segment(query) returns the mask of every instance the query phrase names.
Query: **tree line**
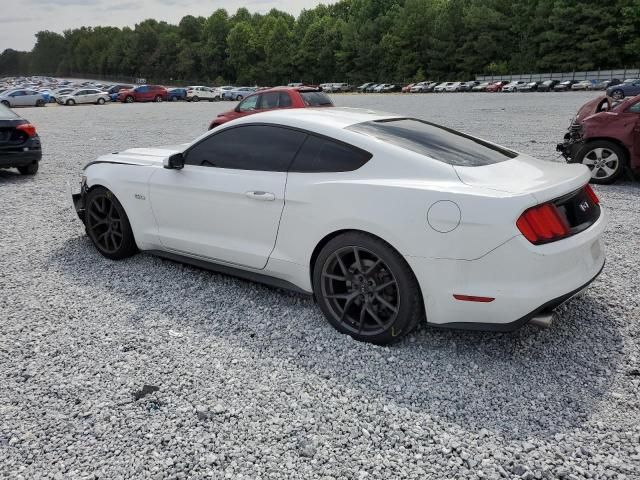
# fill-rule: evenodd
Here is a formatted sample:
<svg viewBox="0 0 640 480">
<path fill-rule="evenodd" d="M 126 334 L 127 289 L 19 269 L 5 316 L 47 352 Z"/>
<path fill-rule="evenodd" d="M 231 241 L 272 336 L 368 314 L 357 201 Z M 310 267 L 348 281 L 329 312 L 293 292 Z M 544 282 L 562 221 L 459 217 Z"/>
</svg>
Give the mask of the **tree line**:
<svg viewBox="0 0 640 480">
<path fill-rule="evenodd" d="M 231 14 L 220 8 L 207 17 L 184 16 L 177 25 L 148 19 L 132 27 L 83 27 L 58 33 L 47 31 L 38 31 L 34 48 L 29 53 L 8 49 L 0 55 L 0 74 L 52 74 L 61 76 L 78 73 L 106 76 L 144 77 L 148 79 L 197 80 L 203 83 L 226 83 L 276 85 L 291 81 L 324 82 L 404 81 L 466 79 L 475 74 L 496 74 L 603 69 L 640 66 L 640 0 L 426 0 L 343 0 L 303 11 L 297 18 L 276 8 L 265 14 L 251 13 L 244 7 Z"/>
</svg>

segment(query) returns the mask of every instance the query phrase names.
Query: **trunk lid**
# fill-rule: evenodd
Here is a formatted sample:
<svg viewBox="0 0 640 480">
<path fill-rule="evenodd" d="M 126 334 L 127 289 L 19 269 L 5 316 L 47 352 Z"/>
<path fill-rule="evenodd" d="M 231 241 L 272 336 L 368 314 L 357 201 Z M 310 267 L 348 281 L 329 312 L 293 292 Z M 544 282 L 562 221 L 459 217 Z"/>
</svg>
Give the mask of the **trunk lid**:
<svg viewBox="0 0 640 480">
<path fill-rule="evenodd" d="M 569 164 L 554 162 L 542 161 L 529 156 L 521 154 L 517 157 L 506 161 L 484 166 L 467 167 L 455 166 L 454 168 L 460 180 L 467 185 L 504 192 L 516 195 L 531 194 L 540 203 L 557 199 L 582 188 L 590 181 L 590 171 L 586 166 L 579 164 Z"/>
</svg>

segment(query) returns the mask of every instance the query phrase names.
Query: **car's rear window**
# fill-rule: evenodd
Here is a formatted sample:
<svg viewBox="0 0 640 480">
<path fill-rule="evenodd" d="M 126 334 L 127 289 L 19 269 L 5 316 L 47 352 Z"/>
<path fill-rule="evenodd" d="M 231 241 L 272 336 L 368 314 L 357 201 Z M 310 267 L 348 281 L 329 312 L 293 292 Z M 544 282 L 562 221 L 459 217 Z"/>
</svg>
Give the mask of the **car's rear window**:
<svg viewBox="0 0 640 480">
<path fill-rule="evenodd" d="M 390 119 L 360 123 L 348 127 L 349 130 L 374 137 L 380 140 L 454 166 L 482 166 L 498 163 L 516 157 L 517 153 L 445 127 L 417 119 Z"/>
<path fill-rule="evenodd" d="M 0 120 L 12 120 L 17 119 L 20 117 L 7 107 L 4 104 L 0 103 Z"/>
<path fill-rule="evenodd" d="M 333 106 L 333 103 L 329 97 L 325 94 L 321 92 L 309 92 L 302 91 L 300 94 L 306 106 L 310 107 L 321 106 Z"/>
</svg>

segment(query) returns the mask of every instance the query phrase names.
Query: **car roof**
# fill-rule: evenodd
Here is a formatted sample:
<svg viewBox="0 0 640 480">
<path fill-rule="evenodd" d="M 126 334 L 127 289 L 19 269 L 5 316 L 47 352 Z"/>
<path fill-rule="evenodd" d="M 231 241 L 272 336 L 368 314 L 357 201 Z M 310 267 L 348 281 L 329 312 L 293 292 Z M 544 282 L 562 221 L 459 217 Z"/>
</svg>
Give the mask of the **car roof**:
<svg viewBox="0 0 640 480">
<path fill-rule="evenodd" d="M 371 110 L 341 107 L 325 108 L 286 109 L 274 110 L 244 117 L 228 123 L 237 125 L 245 123 L 268 123 L 313 130 L 319 128 L 323 130 L 341 130 L 355 124 L 373 121 L 404 117 L 399 115 Z"/>
</svg>

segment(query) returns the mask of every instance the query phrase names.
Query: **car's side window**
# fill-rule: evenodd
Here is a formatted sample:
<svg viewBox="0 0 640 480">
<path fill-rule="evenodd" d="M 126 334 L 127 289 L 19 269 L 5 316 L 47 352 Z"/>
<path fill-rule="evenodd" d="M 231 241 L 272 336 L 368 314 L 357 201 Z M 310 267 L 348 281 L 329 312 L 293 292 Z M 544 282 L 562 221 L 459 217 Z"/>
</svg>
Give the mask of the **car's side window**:
<svg viewBox="0 0 640 480">
<path fill-rule="evenodd" d="M 640 114 L 640 102 L 639 102 L 629 107 L 627 111 L 632 113 L 636 113 Z"/>
<path fill-rule="evenodd" d="M 270 109 L 277 108 L 279 104 L 279 94 L 276 92 L 272 92 L 259 95 L 260 99 L 258 109 Z"/>
<path fill-rule="evenodd" d="M 247 98 L 239 104 L 238 109 L 241 112 L 252 111 L 257 109 L 257 104 L 260 96 L 259 95 L 255 95 Z"/>
<path fill-rule="evenodd" d="M 309 135 L 305 143 L 292 163 L 290 170 L 292 172 L 304 172 L 308 173 L 329 172 L 344 172 L 356 170 L 364 165 L 372 156 L 370 153 L 360 149 L 343 143 L 320 137 Z"/>
<path fill-rule="evenodd" d="M 282 108 L 287 108 L 292 106 L 292 102 L 289 93 L 285 92 L 280 92 L 279 97 L 279 107 Z"/>
<path fill-rule="evenodd" d="M 186 165 L 204 166 L 229 169 L 284 172 L 288 170 L 292 160 L 307 137 L 306 133 L 290 129 L 267 125 L 247 125 L 223 130 L 206 138 L 187 151 L 185 155 L 185 161 Z"/>
</svg>

